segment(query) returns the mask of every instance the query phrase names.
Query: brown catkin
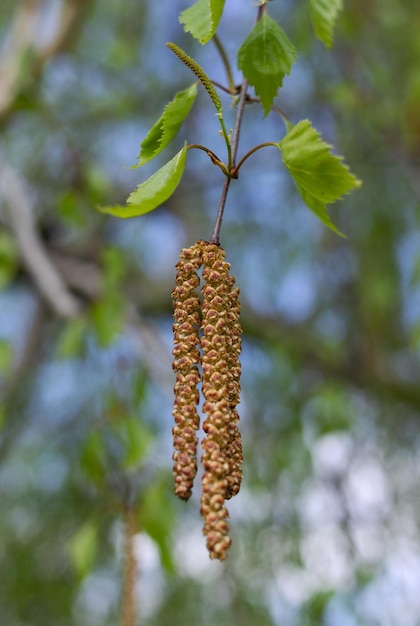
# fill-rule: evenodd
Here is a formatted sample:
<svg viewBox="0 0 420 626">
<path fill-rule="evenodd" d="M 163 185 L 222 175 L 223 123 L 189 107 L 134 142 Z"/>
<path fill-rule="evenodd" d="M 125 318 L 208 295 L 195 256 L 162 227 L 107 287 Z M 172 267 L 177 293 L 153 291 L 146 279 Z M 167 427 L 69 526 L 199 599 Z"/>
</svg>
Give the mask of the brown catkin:
<svg viewBox="0 0 420 626">
<path fill-rule="evenodd" d="M 197 439 L 196 432 L 200 426 L 200 421 L 196 407 L 199 401 L 199 393 L 197 387 L 200 377 L 198 366 L 200 362 L 199 342 L 200 302 L 196 289 L 199 285 L 200 281 L 197 271 L 201 266 L 202 262 L 200 245 L 196 244 L 182 250 L 177 264 L 176 285 L 172 294 L 174 311 L 174 320 L 173 331 L 174 335 L 173 362 L 173 368 L 176 375 L 176 381 L 174 389 L 175 398 L 173 412 L 175 423 L 173 430 L 174 461 L 173 470 L 175 482 L 175 494 L 183 500 L 188 500 L 191 495 L 194 480 L 197 470 Z"/>
<path fill-rule="evenodd" d="M 174 304 L 174 354 L 173 368 L 176 374 L 174 410 L 175 427 L 173 427 L 175 492 L 180 498 L 186 500 L 191 496 L 193 483 L 197 470 L 197 432 L 200 422 L 196 407 L 199 401 L 198 384 L 201 378 L 204 401 L 202 409 L 205 419 L 203 425 L 205 436 L 201 444 L 203 452 L 202 461 L 204 472 L 202 478 L 201 511 L 204 521 L 203 531 L 210 557 L 224 560 L 231 543 L 229 534 L 228 513 L 224 502 L 239 492 L 242 476 L 242 443 L 238 427 L 239 417 L 236 407 L 239 402 L 241 369 L 239 359 L 241 348 L 241 338 L 239 290 L 235 285 L 235 278 L 229 275 L 230 264 L 225 261 L 225 253 L 219 245 L 199 241 L 190 248 L 182 249 L 177 266 L 176 285 L 172 295 Z M 198 291 L 200 280 L 198 272 L 202 266 L 202 276 L 201 301 Z"/>
<path fill-rule="evenodd" d="M 202 459 L 204 470 L 202 482 L 201 512 L 204 518 L 204 532 L 211 558 L 225 559 L 231 541 L 229 536 L 228 513 L 223 501 L 239 491 L 242 454 L 237 426 L 238 416 L 235 407 L 239 400 L 239 372 L 237 358 L 240 348 L 240 335 L 233 337 L 233 332 L 237 332 L 238 314 L 237 291 L 233 290 L 232 279 L 229 274 L 230 265 L 224 260 L 225 256 L 224 250 L 215 244 L 206 244 L 203 248 L 203 277 L 202 328 L 201 346 L 202 350 L 202 390 L 204 397 L 203 411 L 206 416 L 203 426 L 206 436 L 202 443 L 203 454 Z"/>
<path fill-rule="evenodd" d="M 231 290 L 230 294 L 229 325 L 228 329 L 230 342 L 230 349 L 228 353 L 229 380 L 228 385 L 228 400 L 230 404 L 231 414 L 231 418 L 229 434 L 229 441 L 227 445 L 226 454 L 229 460 L 230 468 L 228 479 L 228 486 L 226 496 L 227 500 L 239 492 L 242 479 L 242 466 L 243 460 L 242 445 L 242 441 L 238 426 L 239 416 L 235 406 L 239 403 L 240 389 L 240 382 L 241 368 L 239 358 L 241 350 L 241 339 L 242 329 L 239 320 L 240 313 L 239 292 L 239 288 L 235 286 L 235 281 L 234 277 L 230 277 Z"/>
</svg>

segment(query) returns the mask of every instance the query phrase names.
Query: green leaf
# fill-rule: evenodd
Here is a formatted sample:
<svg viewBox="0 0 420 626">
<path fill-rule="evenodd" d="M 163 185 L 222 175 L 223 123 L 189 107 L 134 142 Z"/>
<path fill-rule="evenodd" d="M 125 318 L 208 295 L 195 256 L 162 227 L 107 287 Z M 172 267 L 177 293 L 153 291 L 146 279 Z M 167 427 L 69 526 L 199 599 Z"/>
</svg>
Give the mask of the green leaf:
<svg viewBox="0 0 420 626">
<path fill-rule="evenodd" d="M 138 186 L 136 190 L 130 194 L 126 206 L 117 205 L 97 208 L 100 212 L 110 214 L 122 218 L 134 217 L 145 214 L 155 209 L 168 199 L 175 190 L 181 179 L 185 166 L 187 150 L 187 144 L 167 163 L 147 180 Z"/>
<path fill-rule="evenodd" d="M 3 339 L 0 339 L 0 374 L 5 374 L 11 370 L 13 364 L 14 352 L 12 347 L 10 343 Z"/>
<path fill-rule="evenodd" d="M 98 542 L 96 526 L 91 522 L 87 522 L 73 535 L 68 544 L 68 551 L 73 565 L 80 578 L 84 578 L 91 570 L 97 553 Z"/>
<path fill-rule="evenodd" d="M 151 129 L 141 144 L 141 149 L 138 158 L 138 166 L 142 166 L 160 153 L 172 140 L 177 134 L 182 124 L 188 115 L 195 100 L 197 95 L 197 86 L 195 83 L 188 88 L 177 93 L 172 101 L 165 106 L 163 113 L 159 119 Z"/>
<path fill-rule="evenodd" d="M 256 24 L 240 48 L 238 54 L 238 66 L 254 89 L 261 102 L 265 115 L 268 114 L 279 89 L 282 84 L 284 76 L 290 74 L 291 68 L 297 57 L 296 50 L 279 25 L 267 15 L 263 16 Z"/>
<path fill-rule="evenodd" d="M 77 228 L 84 227 L 86 224 L 86 217 L 83 210 L 83 202 L 80 194 L 73 190 L 66 190 L 61 196 L 58 201 L 57 208 L 60 215 L 70 226 Z"/>
<path fill-rule="evenodd" d="M 134 405 L 137 410 L 141 408 L 147 396 L 147 392 L 150 386 L 150 382 L 149 378 L 148 371 L 144 366 L 140 366 L 133 372 L 132 381 L 132 397 Z"/>
<path fill-rule="evenodd" d="M 149 485 L 139 503 L 138 513 L 141 526 L 150 537 L 155 540 L 159 548 L 162 564 L 168 572 L 174 572 L 174 567 L 172 553 L 172 533 L 174 524 L 173 515 L 173 510 L 171 504 L 171 499 L 168 488 L 168 482 L 165 477 L 159 477 Z"/>
<path fill-rule="evenodd" d="M 342 157 L 333 155 L 330 151 L 331 146 L 322 141 L 318 132 L 313 128 L 308 120 L 303 120 L 293 127 L 290 131 L 277 145 L 280 150 L 284 164 L 296 183 L 299 192 L 307 206 L 311 209 L 326 226 L 338 234 L 342 234 L 333 224 L 327 212 L 326 205 L 332 203 L 353 189 L 360 187 L 361 181 L 356 178 L 342 162 Z"/>
<path fill-rule="evenodd" d="M 2 289 L 10 283 L 14 277 L 17 271 L 19 263 L 19 253 L 14 239 L 8 232 L 0 232 L 0 289 Z"/>
<path fill-rule="evenodd" d="M 0 404 L 0 433 L 4 427 L 6 415 L 6 410 L 4 406 L 5 405 Z"/>
<path fill-rule="evenodd" d="M 76 318 L 69 321 L 61 333 L 59 337 L 56 351 L 59 358 L 64 359 L 73 358 L 80 355 L 83 351 L 86 328 L 86 321 L 82 318 Z"/>
<path fill-rule="evenodd" d="M 184 26 L 184 30 L 188 32 L 202 44 L 204 45 L 212 38 L 216 31 L 224 9 L 225 0 L 199 0 L 180 14 L 179 21 Z"/>
<path fill-rule="evenodd" d="M 101 255 L 101 260 L 105 276 L 105 291 L 111 291 L 118 287 L 121 282 L 126 275 L 126 257 L 123 249 L 113 245 L 108 245 L 103 251 Z"/>
<path fill-rule="evenodd" d="M 100 345 L 105 347 L 110 345 L 117 337 L 122 330 L 124 322 L 124 317 L 125 303 L 123 297 L 115 291 L 108 291 L 102 299 L 95 302 L 91 310 L 91 317 L 93 324 L 93 330 L 97 340 Z"/>
<path fill-rule="evenodd" d="M 106 466 L 106 457 L 103 438 L 102 434 L 97 431 L 93 431 L 88 437 L 83 447 L 80 460 L 81 469 L 92 482 L 98 485 L 102 484 L 105 476 Z"/>
<path fill-rule="evenodd" d="M 296 183 L 299 192 L 303 200 L 306 205 L 320 220 L 324 225 L 337 234 L 345 238 L 345 236 L 334 224 L 331 219 L 327 211 L 325 204 L 317 199 Z"/>
<path fill-rule="evenodd" d="M 126 469 L 131 469 L 141 464 L 147 455 L 153 442 L 153 435 L 148 427 L 140 420 L 138 416 L 131 416 L 121 420 L 116 426 L 119 435 L 123 441 L 124 445 L 125 453 L 122 466 Z"/>
<path fill-rule="evenodd" d="M 317 38 L 321 40 L 327 47 L 331 47 L 333 42 L 333 33 L 338 15 L 338 14 L 343 8 L 343 4 L 342 0 L 309 0 L 309 4 L 311 16 Z"/>
</svg>

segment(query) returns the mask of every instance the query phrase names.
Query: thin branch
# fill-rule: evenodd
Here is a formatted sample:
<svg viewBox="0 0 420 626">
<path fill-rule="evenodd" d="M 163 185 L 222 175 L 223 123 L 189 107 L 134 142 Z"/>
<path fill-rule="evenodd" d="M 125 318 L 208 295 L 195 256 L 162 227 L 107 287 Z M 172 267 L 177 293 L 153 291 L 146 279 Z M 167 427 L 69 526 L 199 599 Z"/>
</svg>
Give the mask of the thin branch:
<svg viewBox="0 0 420 626">
<path fill-rule="evenodd" d="M 22 259 L 27 269 L 39 291 L 55 312 L 59 315 L 67 318 L 76 316 L 81 310 L 80 302 L 71 294 L 47 253 L 36 229 L 33 217 L 32 203 L 21 179 L 15 170 L 8 166 L 0 157 L 0 194 L 3 198 L 7 209 L 7 222 L 16 239 Z"/>
<path fill-rule="evenodd" d="M 105 282 L 103 271 L 92 261 L 75 256 L 62 250 L 51 248 L 48 252 L 50 258 L 67 285 L 73 289 L 76 293 L 81 295 L 88 300 L 93 300 L 99 297 L 103 294 Z"/>
<path fill-rule="evenodd" d="M 231 177 L 227 176 L 224 184 L 215 223 L 213 233 L 209 243 L 219 244 L 220 240 L 220 233 L 227 196 L 231 181 Z"/>
<path fill-rule="evenodd" d="M 232 143 L 228 145 L 229 155 L 229 175 L 226 179 L 222 192 L 212 236 L 209 242 L 219 244 L 220 238 L 220 233 L 228 191 L 230 186 L 231 179 L 237 177 L 236 161 L 239 143 L 239 139 L 243 115 L 246 103 L 248 99 L 248 82 L 245 78 L 241 84 L 239 100 L 237 108 L 237 113 L 232 136 Z M 256 21 L 260 20 L 266 9 L 264 5 L 260 5 L 257 12 Z"/>
<path fill-rule="evenodd" d="M 214 80 L 212 80 L 213 85 L 217 87 L 226 93 L 233 96 L 236 95 L 237 95 L 238 91 L 236 87 L 234 85 L 233 90 L 229 88 L 226 87 L 220 83 Z"/>
<path fill-rule="evenodd" d="M 248 83 L 246 79 L 244 79 L 241 84 L 240 97 L 237 110 L 237 114 L 236 121 L 233 133 L 232 146 L 232 169 L 235 169 L 236 164 L 236 160 L 239 142 L 239 138 L 244 110 L 248 97 Z M 258 22 L 261 18 L 266 9 L 265 5 L 259 5 L 257 13 L 256 22 Z"/>
<path fill-rule="evenodd" d="M 136 513 L 132 506 L 127 506 L 124 510 L 123 514 L 124 530 L 124 565 L 121 600 L 121 626 L 135 626 L 136 620 L 135 585 L 137 565 L 134 548 L 134 538 L 136 533 L 137 527 Z"/>
<path fill-rule="evenodd" d="M 246 101 L 248 84 L 246 80 L 244 80 L 241 86 L 240 99 L 237 109 L 237 113 L 233 135 L 230 156 L 230 175 L 226 177 L 225 183 L 222 192 L 212 236 L 210 240 L 211 243 L 219 244 L 220 240 L 220 232 L 223 219 L 225 205 L 231 181 L 235 176 L 233 173 L 235 170 L 235 162 L 237 154 L 240 131 L 244 109 Z"/>
<path fill-rule="evenodd" d="M 233 132 L 232 143 L 232 169 L 236 168 L 236 160 L 239 144 L 239 139 L 243 115 L 247 98 L 248 82 L 244 79 L 241 85 L 240 97 L 237 109 L 237 115 L 235 125 Z"/>
<path fill-rule="evenodd" d="M 228 81 L 229 89 L 229 93 L 234 94 L 235 92 L 235 87 L 231 67 L 226 51 L 217 34 L 214 34 L 213 41 L 218 51 L 225 69 Z"/>
</svg>

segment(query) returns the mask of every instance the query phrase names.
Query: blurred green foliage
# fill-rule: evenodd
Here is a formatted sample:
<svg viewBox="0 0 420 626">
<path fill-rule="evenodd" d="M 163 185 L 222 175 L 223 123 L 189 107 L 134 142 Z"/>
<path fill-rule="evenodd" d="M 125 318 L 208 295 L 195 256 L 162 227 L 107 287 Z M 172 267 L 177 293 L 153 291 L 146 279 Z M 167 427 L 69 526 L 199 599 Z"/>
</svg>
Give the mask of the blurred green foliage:
<svg viewBox="0 0 420 626">
<path fill-rule="evenodd" d="M 364 182 L 363 188 L 336 205 L 330 213 L 346 240 L 322 228 L 303 206 L 273 151 L 261 151 L 245 164 L 228 200 L 221 240 L 241 290 L 244 335 L 241 422 L 245 449 L 244 486 L 230 507 L 233 545 L 226 565 L 210 562 L 204 548 L 196 494 L 187 505 L 175 501 L 171 488 L 171 292 L 179 249 L 211 234 L 222 179 L 203 154 L 188 160 L 184 180 L 170 201 L 148 216 L 122 222 L 96 213 L 95 206 L 121 202 L 138 183 L 138 173 L 124 167 L 135 161 L 139 146 L 164 105 L 192 79 L 163 45 L 169 39 L 195 54 L 214 80 L 226 80 L 212 44 L 198 50 L 177 22 L 176 2 L 74 2 L 78 14 L 68 38 L 44 64 L 35 47 L 21 62 L 16 92 L 0 115 L 2 159 L 17 172 L 32 201 L 36 232 L 72 295 L 81 303 L 80 314 L 66 320 L 45 303 L 29 266 L 24 260 L 0 196 L 0 499 L 0 623 L 9 626 L 101 626 L 118 623 L 122 563 L 121 522 L 125 506 L 135 509 L 139 625 L 332 626 L 367 624 L 404 626 L 420 623 L 417 594 L 420 567 L 419 536 L 420 291 L 419 286 L 419 37 L 420 16 L 416 2 L 356 0 L 344 6 L 331 52 L 314 40 L 307 3 L 268 3 L 270 11 L 302 54 L 278 101 L 294 123 L 307 117 Z M 179 150 L 185 140 L 221 146 L 211 103 L 201 94 L 176 146 Z M 256 7 L 228 3 L 219 31 L 232 57 L 252 26 Z M 271 114 L 263 123 L 260 111 L 247 107 L 239 150 L 283 134 L 282 121 Z M 1 70 L 12 68 L 6 43 L 22 2 L 0 3 Z M 51 3 L 38 3 L 48 24 L 36 35 L 39 47 L 55 27 Z"/>
</svg>

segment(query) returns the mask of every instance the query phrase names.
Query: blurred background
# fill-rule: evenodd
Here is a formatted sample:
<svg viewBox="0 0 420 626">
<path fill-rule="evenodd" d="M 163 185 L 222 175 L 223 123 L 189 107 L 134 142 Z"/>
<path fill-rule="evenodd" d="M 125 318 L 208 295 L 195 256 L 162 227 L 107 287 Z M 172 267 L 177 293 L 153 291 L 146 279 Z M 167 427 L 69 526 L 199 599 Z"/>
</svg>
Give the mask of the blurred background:
<svg viewBox="0 0 420 626">
<path fill-rule="evenodd" d="M 0 622 L 6 626 L 99 626 L 129 623 L 121 608 L 121 581 L 130 574 L 124 566 L 124 526 L 134 523 L 135 589 L 138 625 L 192 624 L 198 626 L 413 626 L 420 623 L 420 368 L 419 353 L 420 331 L 420 11 L 415 0 L 355 0 L 345 3 L 331 52 L 315 40 L 306 2 L 271 2 L 268 9 L 298 48 L 298 59 L 277 100 L 293 123 L 307 117 L 363 181 L 363 187 L 332 207 L 329 214 L 347 239 L 327 231 L 303 205 L 274 148 L 259 151 L 245 163 L 229 194 L 221 240 L 241 290 L 243 336 L 241 420 L 245 459 L 242 491 L 229 505 L 233 546 L 224 565 L 207 558 L 199 513 L 199 483 L 187 506 L 172 495 L 172 445 L 171 294 L 179 249 L 210 237 L 224 177 L 202 151 L 189 151 L 185 176 L 174 196 L 153 213 L 126 222 L 97 213 L 95 206 L 123 202 L 131 191 L 177 151 L 184 142 L 205 144 L 225 159 L 212 104 L 203 90 L 178 138 L 160 158 L 140 170 L 131 170 L 145 135 L 173 94 L 194 82 L 191 74 L 164 45 L 172 40 L 196 57 L 213 80 L 227 82 L 214 44 L 202 48 L 184 33 L 176 17 L 190 2 L 123 0 L 2 0 L 0 7 L 0 422 Z M 219 31 L 239 81 L 234 55 L 256 19 L 252 0 L 228 0 Z M 275 113 L 264 120 L 259 106 L 251 105 L 245 111 L 239 155 L 259 142 L 280 140 L 284 125 Z M 228 96 L 222 96 L 229 125 L 235 123 Z"/>
</svg>

